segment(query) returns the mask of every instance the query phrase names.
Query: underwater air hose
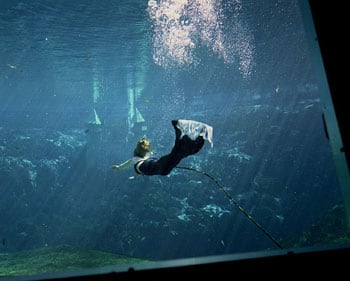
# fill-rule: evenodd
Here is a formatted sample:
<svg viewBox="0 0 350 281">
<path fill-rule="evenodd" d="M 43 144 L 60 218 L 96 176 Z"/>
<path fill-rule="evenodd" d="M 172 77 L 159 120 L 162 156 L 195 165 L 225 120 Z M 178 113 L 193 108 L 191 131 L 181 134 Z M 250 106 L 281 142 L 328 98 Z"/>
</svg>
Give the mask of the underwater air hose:
<svg viewBox="0 0 350 281">
<path fill-rule="evenodd" d="M 224 186 L 217 180 L 212 176 L 207 173 L 200 170 L 194 169 L 196 168 L 178 166 L 174 168 L 188 170 L 190 170 L 201 174 L 209 178 L 214 181 L 217 185 L 225 194 L 229 199 L 239 210 L 241 212 L 251 221 L 272 241 L 278 248 L 283 249 L 283 248 L 280 243 L 276 241 L 268 231 L 263 227 L 250 215 L 240 206 L 236 200 L 232 197 Z"/>
</svg>

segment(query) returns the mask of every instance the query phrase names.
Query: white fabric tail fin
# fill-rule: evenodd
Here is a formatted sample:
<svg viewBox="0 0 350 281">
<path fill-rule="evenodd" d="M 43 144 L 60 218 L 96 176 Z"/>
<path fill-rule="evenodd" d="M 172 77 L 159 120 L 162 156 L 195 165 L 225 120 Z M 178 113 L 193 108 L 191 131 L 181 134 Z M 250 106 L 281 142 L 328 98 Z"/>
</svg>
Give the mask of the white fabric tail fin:
<svg viewBox="0 0 350 281">
<path fill-rule="evenodd" d="M 196 121 L 192 120 L 180 119 L 177 123 L 177 128 L 181 131 L 181 135 L 180 138 L 181 138 L 185 135 L 187 135 L 190 139 L 194 140 L 199 136 L 201 136 L 211 144 L 211 147 L 213 147 L 213 140 L 212 142 L 213 134 L 213 127 L 201 122 Z"/>
</svg>

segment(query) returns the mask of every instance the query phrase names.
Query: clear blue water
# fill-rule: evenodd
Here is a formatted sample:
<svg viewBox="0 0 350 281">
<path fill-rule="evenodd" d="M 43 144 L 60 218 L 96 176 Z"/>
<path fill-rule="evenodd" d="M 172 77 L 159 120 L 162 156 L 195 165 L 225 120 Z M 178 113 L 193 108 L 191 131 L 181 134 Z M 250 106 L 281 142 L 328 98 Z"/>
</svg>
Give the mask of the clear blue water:
<svg viewBox="0 0 350 281">
<path fill-rule="evenodd" d="M 280 243 L 297 238 L 318 218 L 342 198 L 329 143 L 325 135 L 322 120 L 322 101 L 311 59 L 297 1 L 207 1 L 210 5 L 205 7 L 202 1 L 193 1 L 192 5 L 181 11 L 181 0 L 166 7 L 154 1 L 135 0 L 131 1 L 0 1 L 0 214 L 0 252 L 10 252 L 66 244 L 157 260 L 275 249 L 275 245 L 233 205 L 213 181 L 203 175 L 191 171 L 175 170 L 168 176 L 137 177 L 129 180 L 134 174 L 132 169 L 113 173 L 110 166 L 130 158 L 137 140 L 145 135 L 150 139 L 155 155 L 160 156 L 169 152 L 175 142 L 171 119 L 192 119 L 210 124 L 214 129 L 214 148 L 207 143 L 200 152 L 183 160 L 181 166 L 194 167 L 208 173 L 225 186 L 234 199 Z M 137 109 L 145 121 L 140 123 L 130 112 Z M 102 124 L 95 125 L 94 109 Z"/>
</svg>

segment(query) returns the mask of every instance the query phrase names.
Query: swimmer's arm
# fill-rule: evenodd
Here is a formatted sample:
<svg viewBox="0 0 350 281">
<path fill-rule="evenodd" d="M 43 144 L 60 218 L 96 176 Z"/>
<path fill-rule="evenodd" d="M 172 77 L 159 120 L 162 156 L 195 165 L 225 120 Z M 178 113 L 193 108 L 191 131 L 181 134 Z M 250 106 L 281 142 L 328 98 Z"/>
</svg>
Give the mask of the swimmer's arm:
<svg viewBox="0 0 350 281">
<path fill-rule="evenodd" d="M 128 168 L 133 164 L 133 161 L 130 159 L 128 160 L 123 163 L 119 165 L 114 164 L 111 168 L 116 171 Z"/>
</svg>

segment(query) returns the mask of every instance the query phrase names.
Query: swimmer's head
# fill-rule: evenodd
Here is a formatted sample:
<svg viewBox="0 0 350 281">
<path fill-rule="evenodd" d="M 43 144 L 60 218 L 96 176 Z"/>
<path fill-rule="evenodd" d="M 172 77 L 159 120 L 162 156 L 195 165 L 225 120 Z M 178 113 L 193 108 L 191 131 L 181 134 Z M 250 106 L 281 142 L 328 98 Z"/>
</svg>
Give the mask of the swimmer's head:
<svg viewBox="0 0 350 281">
<path fill-rule="evenodd" d="M 145 136 L 138 141 L 136 146 L 134 150 L 134 156 L 143 158 L 147 156 L 151 151 L 151 148 L 150 143 L 146 138 Z"/>
</svg>

